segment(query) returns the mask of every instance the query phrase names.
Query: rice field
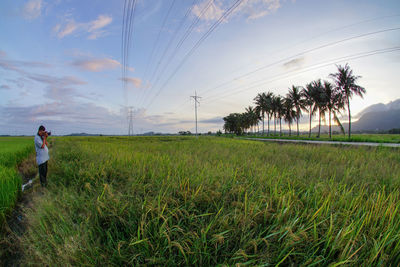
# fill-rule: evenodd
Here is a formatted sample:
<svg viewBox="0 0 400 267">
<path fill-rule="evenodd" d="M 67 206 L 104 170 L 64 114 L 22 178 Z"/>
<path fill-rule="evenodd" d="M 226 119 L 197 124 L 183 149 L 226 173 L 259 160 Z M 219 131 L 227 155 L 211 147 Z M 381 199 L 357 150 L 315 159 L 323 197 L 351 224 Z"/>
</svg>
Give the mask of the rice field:
<svg viewBox="0 0 400 267">
<path fill-rule="evenodd" d="M 20 239 L 26 265 L 66 266 L 71 265 L 97 266 L 148 265 L 167 266 L 190 265 L 198 266 L 233 265 L 266 266 L 334 266 L 347 265 L 370 266 L 398 266 L 400 262 L 400 150 L 379 147 L 375 148 L 264 143 L 216 137 L 101 137 L 63 137 L 55 139 L 49 166 L 49 188 L 42 197 L 34 199 L 33 208 L 27 211 L 28 230 Z"/>
<path fill-rule="evenodd" d="M 301 134 L 297 137 L 297 132 L 293 131 L 290 137 L 287 132 L 280 137 L 278 130 L 276 136 L 272 130 L 270 136 L 267 136 L 267 132 L 263 135 L 249 135 L 245 137 L 259 138 L 282 139 L 293 139 L 306 140 L 329 141 L 354 142 L 361 142 L 384 143 L 400 143 L 400 134 L 352 134 L 350 139 L 346 136 L 338 134 L 334 134 L 330 139 L 328 134 L 323 134 L 318 138 L 314 132 L 309 139 L 308 134 Z"/>
<path fill-rule="evenodd" d="M 18 196 L 21 192 L 21 178 L 17 170 L 17 164 L 19 163 L 30 154 L 34 152 L 34 145 L 32 137 L 1 137 L 0 140 L 0 224 L 2 224 L 6 215 L 12 208 L 14 206 Z"/>
</svg>

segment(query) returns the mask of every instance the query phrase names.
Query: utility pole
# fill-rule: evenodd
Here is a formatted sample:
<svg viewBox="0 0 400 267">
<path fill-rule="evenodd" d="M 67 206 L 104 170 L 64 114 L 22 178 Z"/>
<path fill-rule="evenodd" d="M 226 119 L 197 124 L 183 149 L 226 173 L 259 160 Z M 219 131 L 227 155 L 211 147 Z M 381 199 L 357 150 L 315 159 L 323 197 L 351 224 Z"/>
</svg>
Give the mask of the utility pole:
<svg viewBox="0 0 400 267">
<path fill-rule="evenodd" d="M 198 133 L 197 120 L 197 104 L 201 105 L 199 104 L 201 103 L 197 100 L 201 98 L 202 97 L 197 96 L 197 94 L 195 90 L 195 95 L 190 97 L 193 98 L 195 102 L 195 121 L 196 135 L 196 137 Z"/>
<path fill-rule="evenodd" d="M 129 124 L 128 131 L 128 136 L 134 135 L 133 134 L 133 113 L 132 109 L 133 107 L 131 106 L 129 107 L 128 108 L 128 120 Z"/>
</svg>

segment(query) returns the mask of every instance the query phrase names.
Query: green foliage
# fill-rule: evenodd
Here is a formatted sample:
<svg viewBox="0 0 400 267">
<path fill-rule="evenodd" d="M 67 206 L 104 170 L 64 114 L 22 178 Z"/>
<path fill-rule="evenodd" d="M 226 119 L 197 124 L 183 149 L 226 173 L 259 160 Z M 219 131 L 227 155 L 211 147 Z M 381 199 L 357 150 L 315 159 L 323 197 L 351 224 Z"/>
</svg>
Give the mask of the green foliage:
<svg viewBox="0 0 400 267">
<path fill-rule="evenodd" d="M 33 138 L 11 137 L 2 137 L 0 140 L 0 226 L 4 221 L 5 215 L 9 212 L 14 205 L 21 190 L 21 178 L 17 172 L 16 165 L 34 151 Z"/>
<path fill-rule="evenodd" d="M 25 253 L 24 264 L 57 266 L 72 265 L 150 265 L 169 266 L 192 265 L 204 266 L 245 264 L 250 265 L 357 265 L 361 266 L 396 265 L 400 264 L 400 191 L 400 154 L 397 150 L 382 148 L 358 148 L 323 146 L 284 145 L 209 137 L 181 137 L 112 137 L 56 138 L 51 163 L 49 192 L 34 203 L 35 209 L 28 214 L 29 229 L 21 241 Z"/>
</svg>

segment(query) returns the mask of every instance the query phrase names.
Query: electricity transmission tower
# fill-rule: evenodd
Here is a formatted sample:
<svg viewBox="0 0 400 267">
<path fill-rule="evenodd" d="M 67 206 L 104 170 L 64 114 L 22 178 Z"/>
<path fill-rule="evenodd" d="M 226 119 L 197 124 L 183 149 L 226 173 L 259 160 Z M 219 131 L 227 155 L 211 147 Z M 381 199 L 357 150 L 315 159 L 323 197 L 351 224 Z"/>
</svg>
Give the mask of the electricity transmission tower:
<svg viewBox="0 0 400 267">
<path fill-rule="evenodd" d="M 132 106 L 128 108 L 128 121 L 129 125 L 128 130 L 128 136 L 134 135 L 133 134 L 133 113 L 132 108 L 133 108 Z"/>
<path fill-rule="evenodd" d="M 198 133 L 197 118 L 197 104 L 201 105 L 199 104 L 201 103 L 197 100 L 201 98 L 202 97 L 197 96 L 197 94 L 195 90 L 195 95 L 193 96 L 189 96 L 194 99 L 195 103 L 195 121 L 196 135 L 196 137 Z"/>
</svg>

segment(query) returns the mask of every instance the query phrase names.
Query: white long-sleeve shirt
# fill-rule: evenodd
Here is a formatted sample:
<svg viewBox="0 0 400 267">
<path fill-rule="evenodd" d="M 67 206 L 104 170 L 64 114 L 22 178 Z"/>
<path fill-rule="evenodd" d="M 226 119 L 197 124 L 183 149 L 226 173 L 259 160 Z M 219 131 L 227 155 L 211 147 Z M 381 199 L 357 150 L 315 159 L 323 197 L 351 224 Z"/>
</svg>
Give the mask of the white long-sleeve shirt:
<svg viewBox="0 0 400 267">
<path fill-rule="evenodd" d="M 48 148 L 45 144 L 43 149 L 42 147 L 43 141 L 39 135 L 35 135 L 34 144 L 35 142 L 36 157 L 36 161 L 38 165 L 42 164 L 49 160 Z"/>
</svg>

